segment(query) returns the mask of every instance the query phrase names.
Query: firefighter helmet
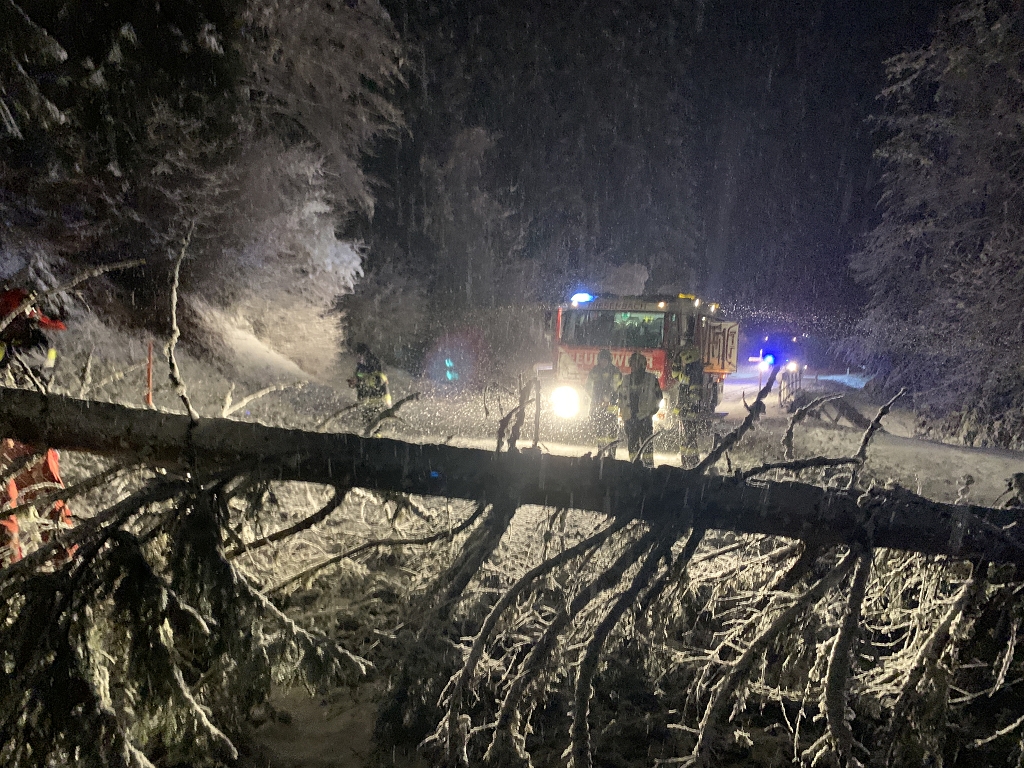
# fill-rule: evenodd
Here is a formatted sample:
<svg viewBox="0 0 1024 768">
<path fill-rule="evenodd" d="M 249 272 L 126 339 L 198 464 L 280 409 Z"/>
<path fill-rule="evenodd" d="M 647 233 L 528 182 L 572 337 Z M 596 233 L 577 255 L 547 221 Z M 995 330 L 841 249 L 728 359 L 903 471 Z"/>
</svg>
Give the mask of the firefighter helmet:
<svg viewBox="0 0 1024 768">
<path fill-rule="evenodd" d="M 694 346 L 690 345 L 683 348 L 678 354 L 677 362 L 680 366 L 684 366 L 694 362 L 700 359 L 700 354 L 698 349 Z"/>
<path fill-rule="evenodd" d="M 630 368 L 632 372 L 645 372 L 647 365 L 647 359 L 641 352 L 634 352 L 629 359 Z"/>
</svg>

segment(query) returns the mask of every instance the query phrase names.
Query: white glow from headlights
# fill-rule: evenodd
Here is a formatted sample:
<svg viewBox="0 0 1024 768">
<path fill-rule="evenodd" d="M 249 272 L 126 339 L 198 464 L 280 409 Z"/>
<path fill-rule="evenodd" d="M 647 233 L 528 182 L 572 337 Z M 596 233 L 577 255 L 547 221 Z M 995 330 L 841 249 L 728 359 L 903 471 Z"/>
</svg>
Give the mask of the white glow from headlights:
<svg viewBox="0 0 1024 768">
<path fill-rule="evenodd" d="M 554 412 L 559 418 L 573 418 L 578 415 L 580 403 L 579 395 L 573 387 L 569 386 L 560 386 L 553 391 L 551 395 L 551 401 Z"/>
<path fill-rule="evenodd" d="M 758 370 L 763 372 L 769 370 L 771 364 L 766 360 L 762 360 L 758 366 Z"/>
<path fill-rule="evenodd" d="M 787 372 L 796 372 L 799 367 L 798 363 L 794 362 L 789 362 L 786 367 Z"/>
</svg>

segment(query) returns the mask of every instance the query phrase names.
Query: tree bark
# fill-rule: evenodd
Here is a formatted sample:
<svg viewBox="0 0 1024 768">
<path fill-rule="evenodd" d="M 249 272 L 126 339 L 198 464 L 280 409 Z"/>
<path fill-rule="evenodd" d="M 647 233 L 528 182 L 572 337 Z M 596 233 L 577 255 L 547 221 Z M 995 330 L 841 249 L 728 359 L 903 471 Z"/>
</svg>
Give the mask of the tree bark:
<svg viewBox="0 0 1024 768">
<path fill-rule="evenodd" d="M 872 546 L 1024 564 L 1024 542 L 1000 528 L 1018 519 L 1014 511 L 936 503 L 903 489 L 875 492 L 866 506 L 857 504 L 861 492 L 827 489 L 798 482 L 776 482 L 701 475 L 665 465 L 652 470 L 618 460 L 555 456 L 531 451 L 503 453 L 344 434 L 308 432 L 214 418 L 191 422 L 188 416 L 0 387 L 0 433 L 34 445 L 132 458 L 163 466 L 193 469 L 203 477 L 230 470 L 258 471 L 271 478 L 493 502 L 489 497 L 515 487 L 518 503 L 584 509 L 619 517 L 639 517 L 649 520 L 681 516 L 685 524 L 699 517 L 702 527 L 803 539 L 820 546 L 863 541 L 870 535 Z"/>
</svg>

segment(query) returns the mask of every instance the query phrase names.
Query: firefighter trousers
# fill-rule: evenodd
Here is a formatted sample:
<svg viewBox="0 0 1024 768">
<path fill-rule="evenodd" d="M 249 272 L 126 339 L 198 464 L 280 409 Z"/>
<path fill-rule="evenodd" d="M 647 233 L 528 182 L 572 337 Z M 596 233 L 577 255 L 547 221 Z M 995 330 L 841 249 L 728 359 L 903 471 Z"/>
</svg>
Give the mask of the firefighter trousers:
<svg viewBox="0 0 1024 768">
<path fill-rule="evenodd" d="M 679 422 L 680 455 L 682 468 L 693 468 L 700 462 L 700 443 L 710 431 L 710 424 L 707 418 L 693 413 L 680 415 Z"/>
<path fill-rule="evenodd" d="M 619 423 L 617 414 L 605 410 L 592 413 L 590 417 L 590 425 L 592 432 L 596 437 L 598 451 L 605 449 L 618 439 Z M 610 458 L 615 458 L 615 449 L 609 451 Z"/>
<path fill-rule="evenodd" d="M 632 419 L 625 421 L 624 426 L 627 440 L 630 462 L 634 461 L 639 453 L 643 449 L 642 462 L 645 466 L 654 467 L 654 449 L 652 437 L 653 433 L 653 422 L 651 416 L 644 419 Z"/>
</svg>

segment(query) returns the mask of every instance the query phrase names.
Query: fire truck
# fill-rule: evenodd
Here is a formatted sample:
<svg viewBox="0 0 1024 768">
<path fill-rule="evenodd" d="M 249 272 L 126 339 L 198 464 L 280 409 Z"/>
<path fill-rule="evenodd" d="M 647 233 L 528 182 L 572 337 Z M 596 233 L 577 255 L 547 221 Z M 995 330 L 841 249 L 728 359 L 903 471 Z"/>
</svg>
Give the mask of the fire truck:
<svg viewBox="0 0 1024 768">
<path fill-rule="evenodd" d="M 584 414 L 585 385 L 589 371 L 596 365 L 599 352 L 608 348 L 616 365 L 624 375 L 630 372 L 628 361 L 634 352 L 641 352 L 647 359 L 647 370 L 657 376 L 667 401 L 672 403 L 676 383 L 671 374 L 672 362 L 683 348 L 694 346 L 700 351 L 705 375 L 704 407 L 713 413 L 721 385 L 727 375 L 737 370 L 739 324 L 718 318 L 719 306 L 690 294 L 641 296 L 595 296 L 578 292 L 569 302 L 558 307 L 552 322 L 554 356 L 549 369 L 553 379 L 550 400 L 554 414 L 564 419 L 574 419 Z M 663 420 L 669 410 L 664 400 L 656 420 Z"/>
</svg>

